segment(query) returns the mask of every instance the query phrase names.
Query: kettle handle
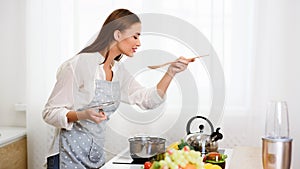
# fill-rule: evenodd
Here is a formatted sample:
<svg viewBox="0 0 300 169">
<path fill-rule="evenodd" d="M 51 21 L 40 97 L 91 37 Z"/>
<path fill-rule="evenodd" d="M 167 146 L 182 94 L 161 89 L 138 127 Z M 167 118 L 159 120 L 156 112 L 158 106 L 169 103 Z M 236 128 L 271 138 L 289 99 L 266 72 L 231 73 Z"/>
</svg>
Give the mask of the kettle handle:
<svg viewBox="0 0 300 169">
<path fill-rule="evenodd" d="M 200 118 L 206 120 L 209 124 L 211 129 L 211 133 L 215 132 L 214 131 L 214 128 L 210 120 L 209 121 L 206 117 L 200 116 L 195 116 L 191 118 L 188 122 L 186 127 L 186 131 L 187 135 L 191 134 L 190 130 L 190 126 L 193 120 L 197 118 Z"/>
</svg>

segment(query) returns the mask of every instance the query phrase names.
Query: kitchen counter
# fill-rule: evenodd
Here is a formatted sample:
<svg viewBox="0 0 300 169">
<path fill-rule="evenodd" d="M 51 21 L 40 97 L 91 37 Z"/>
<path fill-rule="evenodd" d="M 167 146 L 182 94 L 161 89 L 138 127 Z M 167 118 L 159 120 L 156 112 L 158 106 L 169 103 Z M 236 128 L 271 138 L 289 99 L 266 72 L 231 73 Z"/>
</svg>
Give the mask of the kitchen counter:
<svg viewBox="0 0 300 169">
<path fill-rule="evenodd" d="M 233 150 L 233 152 L 231 160 L 230 169 L 263 169 L 262 162 L 262 148 L 260 147 L 235 147 Z M 293 168 L 292 163 L 290 169 L 292 169 Z"/>
<path fill-rule="evenodd" d="M 127 164 L 132 162 L 132 160 L 129 153 L 129 149 L 125 150 L 110 160 L 102 167 L 100 168 L 103 169 L 138 169 L 142 169 L 140 168 L 144 165 L 142 164 Z M 228 159 L 226 161 L 226 166 L 229 166 L 230 165 L 230 161 L 232 154 L 232 149 L 225 149 L 225 150 L 224 154 L 228 155 Z M 116 161 L 119 164 L 115 164 Z M 230 168 L 226 167 L 226 169 L 228 169 Z"/>
<path fill-rule="evenodd" d="M 19 140 L 25 137 L 26 137 L 26 128 L 22 127 L 8 127 L 0 126 L 0 147 L 2 147 L 6 145 Z"/>
<path fill-rule="evenodd" d="M 263 169 L 262 162 L 262 151 L 261 147 L 235 147 L 233 150 L 233 152 L 229 169 L 242 169 L 240 168 L 247 169 Z"/>
<path fill-rule="evenodd" d="M 225 153 L 223 153 L 228 155 L 228 157 L 226 161 L 226 169 L 263 169 L 262 162 L 262 151 L 261 147 L 236 147 L 233 149 L 225 149 Z M 113 158 L 100 169 L 112 169 L 110 168 L 117 169 L 141 169 L 141 165 L 142 167 L 144 165 L 123 164 L 113 164 L 113 162 L 122 162 L 129 163 L 133 160 L 130 157 L 128 150 L 126 150 Z M 292 169 L 292 165 L 291 168 Z"/>
</svg>

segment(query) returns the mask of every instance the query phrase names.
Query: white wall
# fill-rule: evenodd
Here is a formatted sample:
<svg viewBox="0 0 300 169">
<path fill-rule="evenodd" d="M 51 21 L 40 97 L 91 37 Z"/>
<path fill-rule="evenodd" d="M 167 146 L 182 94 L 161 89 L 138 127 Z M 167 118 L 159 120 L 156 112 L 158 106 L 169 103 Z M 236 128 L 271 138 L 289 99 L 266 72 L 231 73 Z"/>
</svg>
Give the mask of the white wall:
<svg viewBox="0 0 300 169">
<path fill-rule="evenodd" d="M 0 60 L 1 58 L 0 67 L 0 76 L 1 80 L 0 87 L 0 126 L 26 126 L 26 116 L 25 112 L 16 112 L 14 109 L 14 103 L 26 103 L 26 71 L 25 42 L 25 0 L 0 0 L 0 19 L 1 23 L 0 28 Z"/>
</svg>

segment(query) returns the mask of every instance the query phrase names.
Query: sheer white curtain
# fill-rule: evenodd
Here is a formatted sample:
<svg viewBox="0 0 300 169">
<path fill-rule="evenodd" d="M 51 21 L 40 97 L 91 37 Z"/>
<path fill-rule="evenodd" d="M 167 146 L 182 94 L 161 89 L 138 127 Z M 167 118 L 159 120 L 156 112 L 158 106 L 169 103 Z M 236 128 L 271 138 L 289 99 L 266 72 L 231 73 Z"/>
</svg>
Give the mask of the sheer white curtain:
<svg viewBox="0 0 300 169">
<path fill-rule="evenodd" d="M 299 113 L 299 99 L 300 95 L 299 88 L 300 80 L 298 77 L 300 70 L 298 64 L 300 60 L 299 55 L 300 54 L 298 46 L 300 39 L 300 21 L 299 23 L 300 14 L 298 7 L 300 6 L 300 2 L 292 0 L 293 1 L 275 0 L 277 1 L 266 0 L 268 1 L 255 1 L 255 13 L 253 49 L 254 50 L 253 73 L 252 82 L 251 101 L 252 125 L 252 140 L 256 145 L 260 145 L 260 138 L 264 131 L 264 125 L 266 106 L 268 101 L 273 100 L 286 100 L 289 108 L 290 122 L 290 134 L 293 139 L 293 153 L 292 168 L 300 168 L 300 163 L 297 159 L 299 158 L 299 144 L 298 142 L 300 135 L 298 131 L 299 125 L 298 121 L 300 117 Z"/>
<path fill-rule="evenodd" d="M 25 8 L 26 10 L 26 47 L 27 87 L 26 94 L 28 107 L 27 110 L 27 120 L 26 124 L 27 128 L 28 154 L 28 168 L 34 169 L 38 169 L 42 168 L 45 161 L 45 155 L 48 149 L 48 146 L 52 136 L 50 131 L 52 128 L 47 125 L 42 119 L 42 111 L 47 100 L 54 85 L 56 72 L 60 64 L 67 58 L 73 55 L 73 13 L 72 15 L 73 5 L 72 1 L 48 0 L 43 1 L 37 0 L 27 0 Z"/>
<path fill-rule="evenodd" d="M 288 102 L 290 118 L 290 134 L 294 141 L 292 168 L 298 168 L 300 164 L 296 159 L 299 158 L 299 145 L 296 141 L 300 138 L 299 132 L 295 131 L 299 128 L 298 122 L 299 116 L 299 105 L 298 101 L 300 96 L 299 88 L 300 80 L 295 76 L 300 74 L 300 68 L 296 65 L 300 62 L 298 46 L 300 35 L 300 21 L 299 23 L 300 13 L 296 8 L 300 6 L 300 1 L 289 1 L 279 0 L 273 1 L 269 0 L 265 1 L 242 1 L 232 0 L 230 8 L 223 8 L 230 11 L 231 17 L 225 17 L 225 60 L 224 66 L 227 84 L 227 102 L 223 121 L 226 141 L 223 142 L 224 146 L 246 145 L 251 146 L 261 146 L 261 137 L 264 133 L 264 126 L 267 101 L 274 100 L 285 100 Z M 228 50 L 231 51 L 230 57 L 226 58 Z M 230 18 L 230 22 L 226 22 Z"/>
</svg>

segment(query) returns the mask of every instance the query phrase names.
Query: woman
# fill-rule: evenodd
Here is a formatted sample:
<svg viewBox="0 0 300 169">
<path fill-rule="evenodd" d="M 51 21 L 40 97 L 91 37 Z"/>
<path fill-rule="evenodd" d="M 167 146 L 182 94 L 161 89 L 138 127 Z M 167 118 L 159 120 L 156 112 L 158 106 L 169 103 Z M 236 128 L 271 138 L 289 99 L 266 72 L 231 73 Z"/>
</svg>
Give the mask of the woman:
<svg viewBox="0 0 300 169">
<path fill-rule="evenodd" d="M 118 107 L 120 101 L 130 104 L 135 104 L 144 109 L 150 109 L 159 106 L 164 100 L 164 96 L 169 85 L 174 75 L 186 69 L 190 60 L 181 57 L 175 62 L 170 65 L 166 73 L 155 87 L 151 88 L 144 88 L 134 79 L 118 61 L 124 55 L 132 57 L 134 53 L 141 44 L 139 38 L 141 30 L 141 22 L 137 15 L 125 9 L 119 9 L 112 12 L 105 21 L 95 41 L 61 66 L 57 74 L 57 81 L 43 112 L 43 118 L 47 123 L 56 127 L 56 131 L 50 151 L 47 160 L 47 164 L 48 168 L 100 168 L 105 162 L 103 149 L 105 125 L 109 117 Z"/>
</svg>

